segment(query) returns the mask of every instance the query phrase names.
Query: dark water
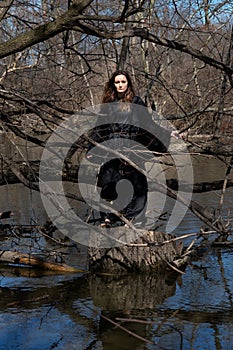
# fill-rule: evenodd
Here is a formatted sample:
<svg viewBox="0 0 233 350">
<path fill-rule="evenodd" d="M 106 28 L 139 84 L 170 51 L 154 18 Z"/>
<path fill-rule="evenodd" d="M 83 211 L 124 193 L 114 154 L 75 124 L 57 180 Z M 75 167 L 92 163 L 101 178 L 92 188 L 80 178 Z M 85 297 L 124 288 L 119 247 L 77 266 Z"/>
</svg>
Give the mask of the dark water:
<svg viewBox="0 0 233 350">
<path fill-rule="evenodd" d="M 91 276 L 83 274 L 53 275 L 39 275 L 34 269 L 0 266 L 0 350 L 45 350 L 54 349 L 103 350 L 182 349 L 206 349 L 229 350 L 233 348 L 233 271 L 232 266 L 233 252 L 232 248 L 212 249 L 203 248 L 187 269 L 184 276 L 175 276 L 171 273 L 143 275 L 131 275 L 117 278 L 117 276 Z M 1 188 L 0 211 L 9 209 L 15 212 L 15 222 L 19 219 L 25 223 L 43 219 L 40 201 L 37 195 L 18 186 Z M 201 166 L 196 167 L 195 177 L 199 179 L 214 179 L 223 178 L 224 172 L 222 164 L 212 161 L 207 163 L 205 159 Z M 182 234 L 198 231 L 203 224 L 190 213 L 188 213 L 175 233 Z M 193 196 L 203 205 L 218 206 L 220 193 L 212 192 Z M 224 202 L 224 207 L 233 210 L 233 190 L 228 188 Z M 139 339 L 108 321 L 113 320 L 144 339 Z M 229 214 L 225 208 L 224 215 Z"/>
</svg>

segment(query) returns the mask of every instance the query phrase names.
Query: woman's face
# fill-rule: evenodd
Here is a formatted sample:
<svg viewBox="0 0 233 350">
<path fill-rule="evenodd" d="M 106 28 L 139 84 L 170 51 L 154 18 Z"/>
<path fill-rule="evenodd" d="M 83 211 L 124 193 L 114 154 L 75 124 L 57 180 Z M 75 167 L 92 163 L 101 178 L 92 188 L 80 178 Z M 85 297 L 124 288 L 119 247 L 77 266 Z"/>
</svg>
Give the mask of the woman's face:
<svg viewBox="0 0 233 350">
<path fill-rule="evenodd" d="M 114 83 L 117 93 L 125 93 L 127 91 L 128 87 L 128 83 L 127 79 L 125 75 L 117 75 L 115 78 Z"/>
</svg>

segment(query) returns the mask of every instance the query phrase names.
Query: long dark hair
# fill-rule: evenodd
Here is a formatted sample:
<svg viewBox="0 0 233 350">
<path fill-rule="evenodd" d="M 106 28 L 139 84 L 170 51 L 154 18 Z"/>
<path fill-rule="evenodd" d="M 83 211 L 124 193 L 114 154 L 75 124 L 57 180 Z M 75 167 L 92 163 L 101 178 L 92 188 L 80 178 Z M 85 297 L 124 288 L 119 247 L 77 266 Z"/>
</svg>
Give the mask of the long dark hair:
<svg viewBox="0 0 233 350">
<path fill-rule="evenodd" d="M 135 91 L 133 85 L 132 80 L 128 72 L 123 70 L 118 70 L 114 72 L 109 80 L 105 85 L 104 92 L 102 100 L 102 103 L 106 103 L 115 101 L 117 98 L 117 92 L 114 84 L 115 80 L 115 77 L 119 75 L 124 75 L 126 78 L 128 83 L 128 87 L 121 101 L 124 102 L 132 103 L 133 99 L 135 95 Z"/>
</svg>

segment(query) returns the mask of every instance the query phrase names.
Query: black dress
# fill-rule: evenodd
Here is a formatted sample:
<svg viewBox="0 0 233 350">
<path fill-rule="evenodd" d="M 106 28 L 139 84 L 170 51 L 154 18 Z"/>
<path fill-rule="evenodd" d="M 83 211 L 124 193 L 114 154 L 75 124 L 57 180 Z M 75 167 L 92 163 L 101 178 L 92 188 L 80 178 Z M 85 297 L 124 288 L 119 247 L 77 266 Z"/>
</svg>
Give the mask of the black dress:
<svg viewBox="0 0 233 350">
<path fill-rule="evenodd" d="M 135 96 L 133 100 L 133 104 L 128 105 L 119 101 L 102 105 L 101 113 L 107 115 L 108 122 L 98 126 L 91 131 L 89 135 L 95 142 L 102 143 L 111 140 L 111 149 L 118 150 L 125 147 L 125 143 L 129 142 L 128 151 L 129 159 L 133 161 L 140 169 L 145 170 L 145 162 L 155 156 L 149 151 L 147 155 L 139 150 L 142 145 L 142 151 L 146 148 L 147 150 L 155 152 L 166 152 L 170 139 L 170 131 L 167 130 L 155 124 L 151 115 L 140 97 Z M 133 224 L 139 224 L 145 222 L 145 214 L 147 201 L 148 185 L 146 175 L 123 159 L 114 155 L 108 160 L 107 154 L 102 151 L 102 163 L 97 178 L 97 186 L 100 191 L 100 197 L 105 200 L 107 205 L 122 214 L 129 220 L 134 219 Z M 122 221 L 109 210 L 106 212 L 100 210 L 101 222 L 108 218 L 112 225 L 121 225 Z M 89 150 L 94 146 L 91 144 Z M 145 107 L 137 107 L 137 105 Z"/>
</svg>

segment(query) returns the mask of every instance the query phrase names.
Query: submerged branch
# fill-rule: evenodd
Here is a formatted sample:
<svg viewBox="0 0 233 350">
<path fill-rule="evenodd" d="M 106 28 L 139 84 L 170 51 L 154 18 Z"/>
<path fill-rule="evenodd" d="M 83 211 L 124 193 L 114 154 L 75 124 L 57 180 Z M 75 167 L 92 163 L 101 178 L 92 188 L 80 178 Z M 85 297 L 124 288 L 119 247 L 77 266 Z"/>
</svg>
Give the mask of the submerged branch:
<svg viewBox="0 0 233 350">
<path fill-rule="evenodd" d="M 101 313 L 101 318 L 102 318 L 112 324 L 116 327 L 119 328 L 125 332 L 126 332 L 136 338 L 140 340 L 149 344 L 155 345 L 154 342 L 151 341 L 129 330 L 125 327 L 116 322 L 115 322 L 102 314 Z"/>
</svg>

